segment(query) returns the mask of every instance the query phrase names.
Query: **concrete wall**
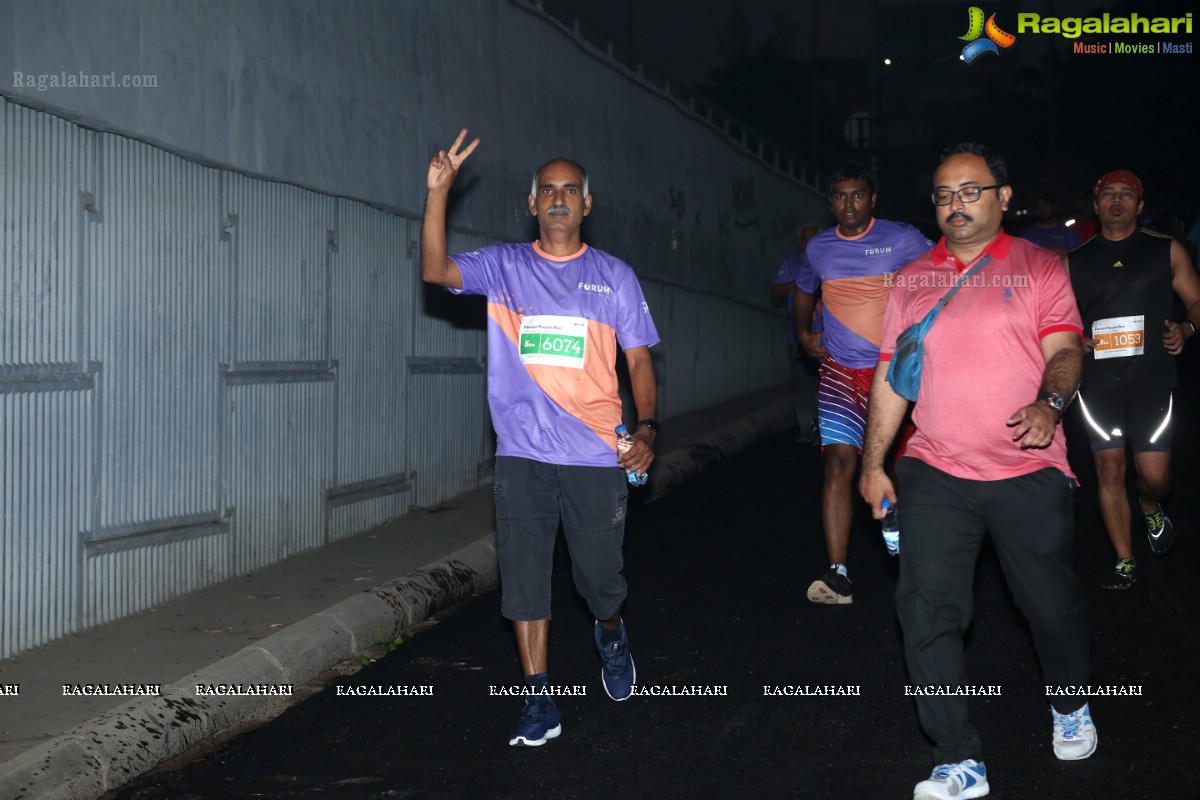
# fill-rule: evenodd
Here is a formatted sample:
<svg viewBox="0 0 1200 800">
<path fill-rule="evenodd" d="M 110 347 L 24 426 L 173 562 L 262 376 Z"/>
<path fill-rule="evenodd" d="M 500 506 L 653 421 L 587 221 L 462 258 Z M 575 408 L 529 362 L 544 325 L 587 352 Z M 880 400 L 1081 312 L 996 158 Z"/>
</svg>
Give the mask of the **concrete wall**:
<svg viewBox="0 0 1200 800">
<path fill-rule="evenodd" d="M 637 267 L 664 343 L 654 349 L 662 418 L 786 380 L 782 319 L 762 303 L 779 256 L 789 247 L 794 220 L 824 205 L 812 192 L 554 23 L 518 3 L 34 3 L 0 1 L 0 70 L 7 98 L 0 105 L 0 546 L 0 658 L 147 607 L 177 594 L 358 532 L 486 481 L 493 452 L 484 399 L 485 340 L 482 308 L 419 285 L 415 247 L 427 154 L 466 124 L 486 139 L 461 181 L 450 246 L 455 252 L 532 234 L 523 202 L 532 169 L 550 154 L 571 154 L 591 167 L 598 200 L 588 238 Z M 141 83 L 143 87 L 71 88 L 81 76 Z"/>
<path fill-rule="evenodd" d="M 643 274 L 758 300 L 764 276 L 790 246 L 797 219 L 822 217 L 824 202 L 713 127 L 525 3 L 502 0 L 340 0 L 163 2 L 159 0 L 0 0 L 0 91 L 13 99 L 102 130 L 115 130 L 198 160 L 405 212 L 419 213 L 423 202 L 423 168 L 429 154 L 466 126 L 484 140 L 465 177 L 452 225 L 505 238 L 522 238 L 530 232 L 522 202 L 532 169 L 553 155 L 569 155 L 589 168 L 598 205 L 587 236 L 601 246 L 624 256 Z M 81 74 L 156 84 L 155 88 L 45 88 L 23 84 Z"/>
</svg>

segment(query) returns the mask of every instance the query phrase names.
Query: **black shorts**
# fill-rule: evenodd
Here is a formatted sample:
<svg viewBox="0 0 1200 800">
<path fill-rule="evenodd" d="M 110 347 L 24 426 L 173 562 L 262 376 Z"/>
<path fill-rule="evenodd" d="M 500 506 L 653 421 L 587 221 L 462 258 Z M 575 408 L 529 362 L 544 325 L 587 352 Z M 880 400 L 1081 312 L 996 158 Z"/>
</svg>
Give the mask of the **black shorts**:
<svg viewBox="0 0 1200 800">
<path fill-rule="evenodd" d="M 1134 453 L 1171 451 L 1171 419 L 1174 393 L 1168 389 L 1131 388 L 1095 389 L 1079 392 L 1078 403 L 1086 427 L 1093 452 L 1113 448 L 1128 448 Z"/>
<path fill-rule="evenodd" d="M 622 549 L 629 485 L 624 470 L 619 467 L 562 466 L 511 456 L 496 457 L 494 491 L 497 549 L 501 575 L 502 615 L 511 620 L 527 621 L 550 619 L 551 585 L 555 543 L 560 518 L 571 559 L 575 585 L 596 619 L 608 619 L 621 607 L 626 595 Z"/>
</svg>

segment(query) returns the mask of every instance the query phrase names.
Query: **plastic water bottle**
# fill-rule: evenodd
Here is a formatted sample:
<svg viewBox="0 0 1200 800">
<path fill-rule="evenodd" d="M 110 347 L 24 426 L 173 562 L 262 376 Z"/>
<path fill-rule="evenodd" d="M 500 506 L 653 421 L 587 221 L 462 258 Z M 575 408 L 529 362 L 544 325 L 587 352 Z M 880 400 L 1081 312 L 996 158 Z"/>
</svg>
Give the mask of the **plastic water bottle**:
<svg viewBox="0 0 1200 800">
<path fill-rule="evenodd" d="M 882 520 L 882 533 L 888 553 L 893 556 L 897 556 L 899 552 L 899 533 L 896 509 L 885 496 L 882 501 L 881 506 L 886 512 Z"/>
<path fill-rule="evenodd" d="M 621 424 L 615 428 L 617 449 L 619 453 L 624 453 L 631 449 L 634 445 L 635 441 L 632 435 L 628 431 L 625 425 Z M 648 473 L 641 473 L 639 476 L 635 471 L 631 472 L 627 472 L 627 479 L 630 485 L 637 486 L 641 486 L 645 485 L 648 479 Z"/>
</svg>

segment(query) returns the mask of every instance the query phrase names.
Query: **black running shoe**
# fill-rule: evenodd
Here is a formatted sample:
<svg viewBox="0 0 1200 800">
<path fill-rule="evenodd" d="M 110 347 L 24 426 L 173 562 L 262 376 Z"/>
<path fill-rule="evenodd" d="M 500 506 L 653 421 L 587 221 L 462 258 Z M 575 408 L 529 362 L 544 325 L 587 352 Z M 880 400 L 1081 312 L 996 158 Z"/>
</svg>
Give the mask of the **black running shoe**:
<svg viewBox="0 0 1200 800">
<path fill-rule="evenodd" d="M 1143 515 L 1147 531 L 1148 539 L 1152 550 L 1155 555 L 1162 556 L 1167 554 L 1173 546 L 1176 537 L 1173 525 L 1159 504 L 1155 513 Z"/>
<path fill-rule="evenodd" d="M 834 564 L 823 576 L 812 583 L 807 592 L 807 597 L 811 602 L 827 604 L 853 604 L 851 581 L 838 571 Z"/>
<path fill-rule="evenodd" d="M 1120 590 L 1129 588 L 1137 581 L 1137 568 L 1132 559 L 1122 558 L 1117 563 L 1114 569 L 1103 579 L 1101 584 L 1102 588 Z"/>
</svg>

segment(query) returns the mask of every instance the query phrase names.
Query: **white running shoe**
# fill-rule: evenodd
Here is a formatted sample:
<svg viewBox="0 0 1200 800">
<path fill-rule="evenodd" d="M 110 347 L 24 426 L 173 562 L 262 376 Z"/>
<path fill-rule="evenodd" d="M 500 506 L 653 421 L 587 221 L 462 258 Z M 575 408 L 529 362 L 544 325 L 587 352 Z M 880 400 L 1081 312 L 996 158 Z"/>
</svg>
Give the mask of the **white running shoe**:
<svg viewBox="0 0 1200 800">
<path fill-rule="evenodd" d="M 957 763 L 938 765 L 933 771 L 929 779 L 920 782 L 914 788 L 914 800 L 967 800 L 986 796 L 990 789 L 987 781 L 985 764 L 972 759 L 968 759 Z"/>
<path fill-rule="evenodd" d="M 1077 760 L 1086 759 L 1095 752 L 1098 742 L 1098 736 L 1091 718 L 1089 706 L 1085 704 L 1080 708 L 1069 714 L 1060 714 L 1051 706 L 1053 725 L 1053 748 L 1055 756 L 1061 760 Z"/>
</svg>

